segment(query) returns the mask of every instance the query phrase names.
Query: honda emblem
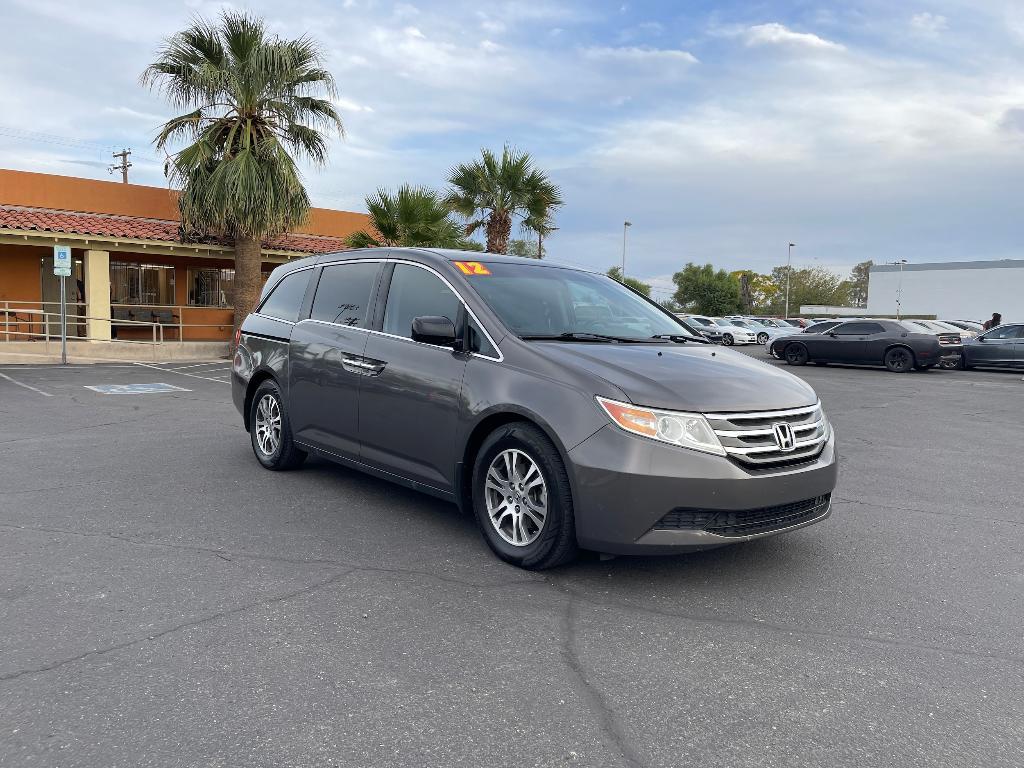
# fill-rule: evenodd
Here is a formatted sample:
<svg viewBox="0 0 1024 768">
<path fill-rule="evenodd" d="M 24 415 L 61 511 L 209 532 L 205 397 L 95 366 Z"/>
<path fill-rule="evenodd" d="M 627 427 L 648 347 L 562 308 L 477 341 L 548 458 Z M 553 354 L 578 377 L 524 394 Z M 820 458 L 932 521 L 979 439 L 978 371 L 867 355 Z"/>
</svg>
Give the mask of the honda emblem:
<svg viewBox="0 0 1024 768">
<path fill-rule="evenodd" d="M 772 424 L 772 429 L 776 443 L 781 451 L 786 452 L 794 450 L 795 446 L 795 440 L 791 424 L 784 422 Z"/>
</svg>

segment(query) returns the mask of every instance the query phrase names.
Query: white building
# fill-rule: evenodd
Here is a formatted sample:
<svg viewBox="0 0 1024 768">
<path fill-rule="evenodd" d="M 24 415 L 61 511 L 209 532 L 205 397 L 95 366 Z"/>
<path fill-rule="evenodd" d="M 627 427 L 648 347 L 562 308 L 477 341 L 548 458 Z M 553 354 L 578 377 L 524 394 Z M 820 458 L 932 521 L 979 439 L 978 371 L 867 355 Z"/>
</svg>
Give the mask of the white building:
<svg viewBox="0 0 1024 768">
<path fill-rule="evenodd" d="M 867 307 L 864 314 L 895 316 L 899 301 L 901 314 L 933 315 L 941 319 L 965 319 L 981 321 L 989 319 L 994 311 L 1001 313 L 1005 322 L 1024 322 L 1024 260 L 985 261 L 937 263 L 908 263 L 900 265 L 875 265 L 870 270 Z"/>
</svg>

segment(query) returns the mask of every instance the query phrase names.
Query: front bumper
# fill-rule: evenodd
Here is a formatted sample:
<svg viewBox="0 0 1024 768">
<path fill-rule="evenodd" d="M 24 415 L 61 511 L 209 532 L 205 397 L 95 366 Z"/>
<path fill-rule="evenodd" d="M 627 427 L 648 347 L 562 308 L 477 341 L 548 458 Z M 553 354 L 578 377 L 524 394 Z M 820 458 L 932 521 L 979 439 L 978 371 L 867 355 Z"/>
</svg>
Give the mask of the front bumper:
<svg viewBox="0 0 1024 768">
<path fill-rule="evenodd" d="M 660 554 L 712 548 L 773 535 L 817 522 L 830 515 L 829 497 L 837 480 L 837 454 L 832 436 L 816 459 L 787 468 L 750 471 L 726 458 L 638 438 L 608 425 L 569 452 L 570 468 L 574 478 L 574 505 L 578 543 L 584 548 L 616 554 Z M 786 506 L 807 500 L 819 500 L 810 516 L 795 517 L 796 523 L 750 534 L 720 535 L 698 527 L 670 529 L 663 521 L 682 510 L 708 512 L 746 512 Z"/>
</svg>

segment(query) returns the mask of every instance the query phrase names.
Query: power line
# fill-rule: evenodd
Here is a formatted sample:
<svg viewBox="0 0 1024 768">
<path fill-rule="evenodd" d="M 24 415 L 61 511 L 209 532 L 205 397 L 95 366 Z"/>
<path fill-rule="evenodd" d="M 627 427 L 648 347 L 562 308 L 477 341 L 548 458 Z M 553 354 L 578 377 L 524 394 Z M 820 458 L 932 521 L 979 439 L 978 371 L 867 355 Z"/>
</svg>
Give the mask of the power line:
<svg viewBox="0 0 1024 768">
<path fill-rule="evenodd" d="M 94 150 L 104 152 L 114 150 L 118 147 L 115 143 L 103 144 L 74 137 L 57 135 L 22 129 L 11 126 L 0 125 L 0 136 L 5 136 L 23 141 L 61 146 L 70 148 Z M 136 158 L 156 163 L 164 162 L 155 157 L 134 152 Z"/>
</svg>

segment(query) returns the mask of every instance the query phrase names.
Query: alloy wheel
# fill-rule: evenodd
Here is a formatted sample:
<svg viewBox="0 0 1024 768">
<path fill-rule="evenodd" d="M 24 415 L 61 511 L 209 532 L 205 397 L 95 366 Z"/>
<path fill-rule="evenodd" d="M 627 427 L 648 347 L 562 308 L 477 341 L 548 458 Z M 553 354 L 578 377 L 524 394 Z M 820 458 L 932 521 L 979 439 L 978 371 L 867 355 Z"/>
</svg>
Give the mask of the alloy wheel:
<svg viewBox="0 0 1024 768">
<path fill-rule="evenodd" d="M 485 482 L 485 500 L 489 519 L 496 532 L 508 543 L 518 547 L 524 547 L 534 542 L 542 532 L 548 513 L 547 503 L 548 497 L 546 484 L 539 466 L 528 454 L 518 449 L 506 449 L 495 456 L 487 472 Z"/>
<path fill-rule="evenodd" d="M 257 407 L 255 426 L 257 443 L 261 452 L 268 456 L 273 456 L 278 449 L 281 439 L 281 413 L 279 404 L 276 398 L 269 393 L 262 396 Z"/>
</svg>

